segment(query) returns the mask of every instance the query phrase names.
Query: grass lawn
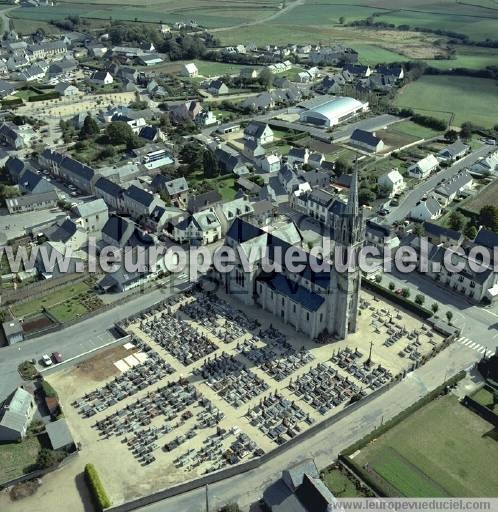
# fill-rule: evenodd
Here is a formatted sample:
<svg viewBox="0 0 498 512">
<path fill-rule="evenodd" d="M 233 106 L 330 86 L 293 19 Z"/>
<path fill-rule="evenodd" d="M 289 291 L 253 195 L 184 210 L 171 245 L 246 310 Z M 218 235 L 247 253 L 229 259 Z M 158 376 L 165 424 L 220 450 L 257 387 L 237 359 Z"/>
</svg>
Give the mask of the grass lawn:
<svg viewBox="0 0 498 512">
<path fill-rule="evenodd" d="M 498 88 L 495 80 L 467 77 L 435 76 L 424 76 L 402 88 L 396 99 L 396 105 L 403 107 L 409 107 L 420 113 L 447 120 L 454 114 L 453 125 L 459 125 L 467 120 L 485 127 L 493 127 L 498 117 L 498 103 L 496 99 L 498 92 Z"/>
<path fill-rule="evenodd" d="M 386 487 L 385 480 L 402 495 L 410 497 L 455 496 L 498 496 L 498 473 L 495 468 L 498 455 L 498 442 L 490 424 L 460 404 L 455 396 L 449 395 L 433 401 L 385 433 L 362 449 L 354 458 L 354 462 L 362 467 L 368 463 L 372 477 Z"/>
<path fill-rule="evenodd" d="M 223 176 L 212 180 L 212 184 L 213 188 L 219 192 L 223 198 L 224 201 L 229 201 L 235 199 L 236 192 L 235 185 L 235 178 L 230 175 L 228 176 Z"/>
<path fill-rule="evenodd" d="M 498 52 L 494 49 L 474 47 L 464 47 L 456 46 L 457 52 L 455 58 L 450 60 L 427 60 L 426 62 L 431 66 L 440 69 L 450 69 L 459 67 L 473 69 L 482 69 L 491 66 L 498 66 Z"/>
<path fill-rule="evenodd" d="M 498 181 L 494 181 L 481 190 L 467 201 L 465 201 L 464 207 L 468 210 L 473 212 L 478 213 L 483 206 L 488 205 L 498 206 Z"/>
<path fill-rule="evenodd" d="M 56 318 L 59 322 L 63 323 L 83 315 L 88 311 L 86 307 L 75 299 L 59 304 L 48 309 L 49 313 Z"/>
<path fill-rule="evenodd" d="M 338 498 L 343 498 L 366 497 L 367 495 L 357 488 L 354 481 L 343 471 L 338 468 L 332 468 L 332 469 L 324 471 L 322 475 L 322 480 L 331 492 Z"/>
<path fill-rule="evenodd" d="M 91 289 L 89 285 L 84 282 L 79 282 L 67 285 L 58 289 L 52 290 L 43 296 L 12 307 L 12 311 L 15 317 L 21 317 L 28 316 L 40 312 L 44 307 L 48 309 L 60 304 L 63 305 L 80 294 L 86 293 Z"/>
<path fill-rule="evenodd" d="M 483 387 L 474 394 L 471 398 L 485 407 L 496 414 L 498 414 L 498 403 L 495 403 L 493 399 L 493 393 L 487 388 Z"/>
<path fill-rule="evenodd" d="M 425 127 L 411 121 L 407 120 L 391 125 L 391 130 L 411 136 L 417 139 L 428 139 L 434 137 L 442 133 L 429 128 Z"/>
<path fill-rule="evenodd" d="M 6 444 L 0 444 L 0 482 L 4 482 L 18 477 L 30 471 L 30 467 L 36 462 L 39 451 L 41 447 L 37 437 L 26 437 L 24 441 L 20 443 L 15 442 Z"/>
</svg>

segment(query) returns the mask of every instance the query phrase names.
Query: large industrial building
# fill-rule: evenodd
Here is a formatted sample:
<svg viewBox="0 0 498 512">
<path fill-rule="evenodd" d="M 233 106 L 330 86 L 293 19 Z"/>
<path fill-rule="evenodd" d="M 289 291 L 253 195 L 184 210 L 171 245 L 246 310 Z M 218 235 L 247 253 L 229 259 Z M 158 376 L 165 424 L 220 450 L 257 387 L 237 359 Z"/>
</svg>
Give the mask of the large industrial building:
<svg viewBox="0 0 498 512">
<path fill-rule="evenodd" d="M 306 110 L 300 114 L 300 119 L 302 122 L 325 127 L 331 127 L 351 118 L 352 117 L 368 110 L 368 103 L 364 103 L 351 97 L 338 97 L 326 101 Z"/>
</svg>

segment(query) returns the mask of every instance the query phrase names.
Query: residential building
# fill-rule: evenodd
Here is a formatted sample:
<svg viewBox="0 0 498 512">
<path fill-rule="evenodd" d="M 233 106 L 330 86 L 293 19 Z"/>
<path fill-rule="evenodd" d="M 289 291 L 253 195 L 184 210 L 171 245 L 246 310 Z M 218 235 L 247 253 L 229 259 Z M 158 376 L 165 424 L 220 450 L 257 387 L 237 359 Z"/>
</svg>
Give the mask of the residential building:
<svg viewBox="0 0 498 512">
<path fill-rule="evenodd" d="M 440 217 L 442 213 L 443 209 L 442 205 L 438 201 L 433 195 L 429 195 L 427 198 L 423 198 L 414 206 L 410 212 L 410 217 L 415 220 L 422 221 L 428 221 L 436 219 Z"/>
<path fill-rule="evenodd" d="M 180 177 L 169 181 L 164 184 L 165 191 L 171 202 L 175 206 L 182 206 L 186 204 L 188 196 L 189 187 L 185 177 Z"/>
<path fill-rule="evenodd" d="M 480 159 L 471 166 L 471 170 L 473 173 L 485 176 L 494 176 L 498 170 L 498 150 L 492 152 L 488 155 Z"/>
<path fill-rule="evenodd" d="M 190 77 L 191 78 L 196 77 L 199 75 L 199 71 L 195 63 L 186 63 L 188 64 L 184 64 L 181 73 L 184 76 Z"/>
<path fill-rule="evenodd" d="M 452 144 L 447 146 L 439 151 L 437 155 L 437 158 L 442 161 L 447 161 L 451 162 L 463 157 L 469 151 L 469 146 L 465 144 L 459 139 Z"/>
<path fill-rule="evenodd" d="M 246 127 L 244 131 L 244 138 L 247 140 L 251 140 L 256 142 L 261 145 L 269 144 L 274 141 L 274 136 L 273 131 L 268 124 L 263 122 L 257 121 L 251 121 Z"/>
<path fill-rule="evenodd" d="M 0 441 L 5 442 L 12 442 L 21 440 L 26 436 L 27 429 L 33 418 L 34 413 L 36 409 L 33 395 L 21 387 L 14 391 L 4 403 L 0 410 Z"/>
<path fill-rule="evenodd" d="M 61 96 L 70 97 L 78 95 L 80 93 L 79 89 L 75 86 L 71 84 L 63 82 L 60 82 L 60 83 L 56 85 L 54 89 L 61 94 Z"/>
<path fill-rule="evenodd" d="M 9 122 L 3 122 L 0 126 L 0 143 L 11 149 L 16 150 L 22 149 L 29 146 L 30 141 L 37 136 L 29 124 L 19 125 Z"/>
<path fill-rule="evenodd" d="M 164 206 L 163 201 L 151 193 L 132 184 L 129 188 L 124 191 L 123 196 L 123 209 L 134 218 L 138 219 L 141 217 L 148 217 L 157 206 Z"/>
<path fill-rule="evenodd" d="M 88 234 L 100 234 L 109 217 L 108 208 L 105 201 L 101 198 L 84 203 L 80 203 L 74 210 L 76 215 L 78 216 L 77 223 L 81 225 Z"/>
<path fill-rule="evenodd" d="M 439 162 L 433 154 L 429 154 L 429 155 L 408 167 L 407 171 L 409 176 L 414 177 L 420 179 L 424 179 L 427 177 L 439 167 Z"/>
<path fill-rule="evenodd" d="M 445 180 L 435 189 L 434 194 L 438 201 L 443 207 L 447 206 L 454 201 L 458 197 L 470 193 L 473 187 L 473 179 L 469 172 L 465 169 Z"/>
<path fill-rule="evenodd" d="M 113 84 L 114 80 L 112 76 L 109 72 L 100 70 L 93 72 L 90 78 L 90 82 L 96 85 L 108 85 Z"/>
<path fill-rule="evenodd" d="M 378 178 L 378 183 L 382 190 L 386 192 L 389 198 L 391 198 L 401 193 L 405 189 L 406 185 L 403 177 L 400 172 L 396 169 L 392 169 L 388 174 L 383 175 Z"/>
<path fill-rule="evenodd" d="M 368 152 L 373 153 L 377 153 L 381 152 L 384 148 L 384 142 L 380 138 L 376 136 L 375 132 L 370 132 L 365 130 L 359 129 L 355 129 L 352 134 L 350 140 L 351 145 Z"/>
<path fill-rule="evenodd" d="M 258 160 L 258 164 L 263 171 L 267 173 L 271 173 L 278 172 L 281 166 L 281 155 L 275 154 L 269 154 L 265 155 Z"/>
<path fill-rule="evenodd" d="M 179 243 L 185 243 L 196 246 L 209 244 L 221 239 L 222 234 L 221 229 L 221 225 L 214 209 L 208 209 L 189 215 L 174 225 L 173 234 L 174 240 Z"/>
<path fill-rule="evenodd" d="M 21 213 L 52 208 L 56 206 L 59 199 L 56 191 L 49 191 L 51 192 L 33 194 L 5 199 L 6 204 L 9 214 Z"/>
</svg>

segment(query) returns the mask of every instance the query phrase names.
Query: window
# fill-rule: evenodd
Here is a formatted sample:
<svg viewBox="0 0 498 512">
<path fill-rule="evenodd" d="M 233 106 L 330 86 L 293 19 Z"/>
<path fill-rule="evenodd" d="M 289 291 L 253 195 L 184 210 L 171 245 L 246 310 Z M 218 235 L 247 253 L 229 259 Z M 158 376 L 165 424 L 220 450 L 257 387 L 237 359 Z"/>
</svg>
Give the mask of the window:
<svg viewBox="0 0 498 512">
<path fill-rule="evenodd" d="M 310 318 L 309 313 L 310 312 L 307 312 L 306 317 L 306 318 L 308 322 Z"/>
</svg>

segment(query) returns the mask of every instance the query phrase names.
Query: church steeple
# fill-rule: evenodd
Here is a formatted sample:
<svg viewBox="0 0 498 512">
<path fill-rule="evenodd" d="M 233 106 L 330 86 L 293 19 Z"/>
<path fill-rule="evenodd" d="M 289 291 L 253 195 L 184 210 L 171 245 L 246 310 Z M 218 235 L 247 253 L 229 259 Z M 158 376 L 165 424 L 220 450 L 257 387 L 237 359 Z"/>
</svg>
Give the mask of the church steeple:
<svg viewBox="0 0 498 512">
<path fill-rule="evenodd" d="M 356 162 L 353 172 L 351 184 L 348 197 L 348 201 L 345 213 L 356 216 L 359 214 L 358 186 L 358 167 Z"/>
</svg>

